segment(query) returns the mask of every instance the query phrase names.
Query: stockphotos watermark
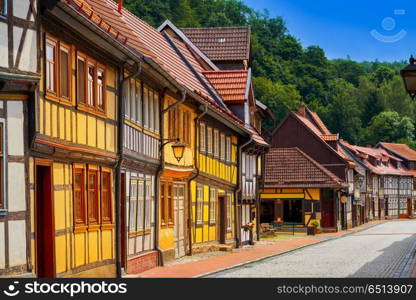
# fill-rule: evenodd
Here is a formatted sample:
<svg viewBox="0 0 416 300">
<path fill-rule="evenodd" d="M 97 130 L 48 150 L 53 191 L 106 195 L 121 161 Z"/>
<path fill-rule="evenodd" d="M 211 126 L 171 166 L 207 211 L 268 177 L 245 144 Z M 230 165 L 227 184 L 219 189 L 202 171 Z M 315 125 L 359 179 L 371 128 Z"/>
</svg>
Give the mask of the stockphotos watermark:
<svg viewBox="0 0 416 300">
<path fill-rule="evenodd" d="M 92 283 L 83 281 L 67 283 L 60 283 L 56 282 L 52 283 L 44 282 L 35 281 L 27 282 L 21 285 L 18 280 L 7 286 L 7 288 L 3 290 L 4 295 L 10 297 L 14 297 L 20 294 L 32 295 L 47 294 L 55 294 L 66 295 L 73 297 L 78 295 L 111 294 L 127 294 L 127 283 L 109 283 L 104 281 Z"/>
<path fill-rule="evenodd" d="M 407 35 L 407 31 L 403 29 L 399 30 L 397 33 L 393 34 L 393 33 L 396 28 L 396 20 L 392 17 L 385 17 L 381 22 L 381 26 L 385 33 L 380 33 L 378 30 L 374 29 L 370 31 L 370 34 L 377 40 L 384 43 L 393 43 L 397 42 L 401 40 Z M 402 16 L 406 14 L 406 11 L 403 9 L 395 9 L 392 13 L 396 16 Z"/>
</svg>

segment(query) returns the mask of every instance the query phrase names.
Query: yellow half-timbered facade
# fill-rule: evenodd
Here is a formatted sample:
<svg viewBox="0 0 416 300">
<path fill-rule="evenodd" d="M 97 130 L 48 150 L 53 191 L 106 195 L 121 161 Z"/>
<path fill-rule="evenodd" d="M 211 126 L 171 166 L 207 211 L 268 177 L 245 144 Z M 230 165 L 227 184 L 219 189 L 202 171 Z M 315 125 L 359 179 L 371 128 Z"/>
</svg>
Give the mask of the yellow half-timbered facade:
<svg viewBox="0 0 416 300">
<path fill-rule="evenodd" d="M 165 93 L 162 112 L 163 122 L 163 137 L 165 140 L 176 139 L 185 146 L 183 157 L 178 161 L 175 157 L 172 147 L 167 146 L 163 148 L 163 171 L 160 178 L 159 191 L 160 206 L 159 213 L 160 223 L 159 242 L 159 246 L 163 253 L 163 257 L 166 261 L 184 256 L 187 252 L 187 248 L 189 244 L 189 234 L 187 225 L 189 216 L 189 188 L 188 179 L 194 171 L 195 147 L 195 124 L 196 112 L 192 105 L 187 104 L 185 95 L 182 96 L 185 103 L 178 97 Z"/>
<path fill-rule="evenodd" d="M 113 277 L 117 275 L 116 268 L 116 168 L 119 162 L 118 155 L 120 74 L 130 53 L 120 47 L 116 39 L 119 35 L 114 34 L 112 43 L 102 34 L 85 28 L 89 21 L 75 17 L 80 13 L 70 5 L 59 3 L 55 6 L 45 8 L 41 20 L 39 48 L 41 78 L 33 105 L 29 107 L 29 134 L 31 142 L 29 165 L 30 206 L 32 211 L 31 218 L 31 262 L 38 277 Z M 99 26 L 105 26 L 105 22 L 101 22 Z"/>
<path fill-rule="evenodd" d="M 207 245 L 224 244 L 230 244 L 235 245 L 235 193 L 238 181 L 237 160 L 237 153 L 238 141 L 237 134 L 219 122 L 207 116 L 199 124 L 198 129 L 198 143 L 197 147 L 198 151 L 197 165 L 199 170 L 199 175 L 191 184 L 192 197 L 191 201 L 192 209 L 192 239 L 194 252 L 202 251 Z"/>
</svg>

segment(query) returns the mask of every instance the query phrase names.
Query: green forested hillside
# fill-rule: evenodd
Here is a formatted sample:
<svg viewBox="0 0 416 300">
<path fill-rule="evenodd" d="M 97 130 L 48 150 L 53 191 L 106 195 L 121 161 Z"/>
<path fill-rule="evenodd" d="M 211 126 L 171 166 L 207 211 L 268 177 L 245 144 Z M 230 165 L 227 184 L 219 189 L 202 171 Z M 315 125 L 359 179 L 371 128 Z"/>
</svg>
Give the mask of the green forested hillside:
<svg viewBox="0 0 416 300">
<path fill-rule="evenodd" d="M 268 13 L 255 11 L 238 0 L 125 0 L 124 5 L 134 13 L 154 26 L 158 26 L 166 19 L 173 21 L 178 27 L 221 26 L 243 26 L 250 25 L 252 29 L 252 49 L 253 59 L 252 64 L 256 97 L 271 108 L 280 121 L 289 110 L 294 110 L 303 102 L 318 113 L 332 131 L 340 133 L 341 137 L 352 143 L 361 144 L 374 144 L 379 141 L 394 142 L 404 142 L 414 147 L 415 131 L 416 106 L 406 94 L 398 72 L 407 63 L 403 61 L 390 63 L 376 62 L 357 62 L 347 59 L 328 60 L 323 49 L 318 46 L 303 47 L 297 38 L 289 33 L 281 17 L 270 17 Z"/>
</svg>

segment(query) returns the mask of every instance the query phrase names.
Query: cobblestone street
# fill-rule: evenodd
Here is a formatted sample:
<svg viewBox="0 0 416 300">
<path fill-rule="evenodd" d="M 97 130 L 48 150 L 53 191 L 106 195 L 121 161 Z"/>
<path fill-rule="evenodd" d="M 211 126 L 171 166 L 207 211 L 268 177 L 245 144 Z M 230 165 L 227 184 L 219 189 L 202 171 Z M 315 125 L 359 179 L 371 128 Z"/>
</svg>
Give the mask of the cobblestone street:
<svg viewBox="0 0 416 300">
<path fill-rule="evenodd" d="M 410 277 L 415 260 L 416 242 L 416 221 L 394 221 L 381 224 L 366 230 L 337 239 L 331 240 L 261 261 L 214 274 L 210 277 L 299 277 Z"/>
</svg>

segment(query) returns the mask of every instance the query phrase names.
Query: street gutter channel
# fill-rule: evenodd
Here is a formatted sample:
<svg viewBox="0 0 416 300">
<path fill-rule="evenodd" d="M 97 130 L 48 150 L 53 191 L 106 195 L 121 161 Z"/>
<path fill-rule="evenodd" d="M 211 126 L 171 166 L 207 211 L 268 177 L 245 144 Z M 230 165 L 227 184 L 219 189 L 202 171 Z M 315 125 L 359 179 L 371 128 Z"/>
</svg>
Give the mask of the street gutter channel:
<svg viewBox="0 0 416 300">
<path fill-rule="evenodd" d="M 348 232 L 340 236 L 328 237 L 322 237 L 322 240 L 314 243 L 302 246 L 282 252 L 265 256 L 260 258 L 245 262 L 231 266 L 222 268 L 217 270 L 198 275 L 192 278 L 201 278 L 205 277 L 226 271 L 238 268 L 247 265 L 252 264 L 271 258 L 287 254 L 304 248 L 316 245 L 323 243 L 341 238 L 360 232 L 364 231 L 382 224 L 384 224 L 389 221 L 384 221 L 364 228 L 359 230 Z"/>
</svg>

